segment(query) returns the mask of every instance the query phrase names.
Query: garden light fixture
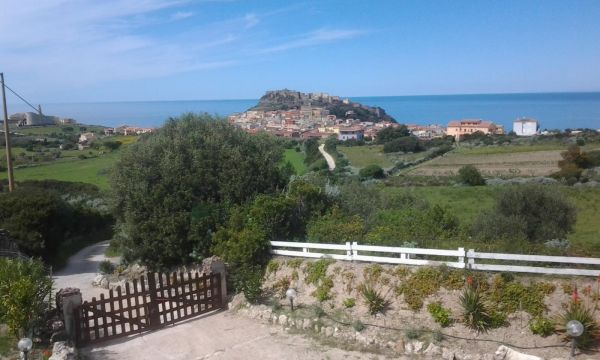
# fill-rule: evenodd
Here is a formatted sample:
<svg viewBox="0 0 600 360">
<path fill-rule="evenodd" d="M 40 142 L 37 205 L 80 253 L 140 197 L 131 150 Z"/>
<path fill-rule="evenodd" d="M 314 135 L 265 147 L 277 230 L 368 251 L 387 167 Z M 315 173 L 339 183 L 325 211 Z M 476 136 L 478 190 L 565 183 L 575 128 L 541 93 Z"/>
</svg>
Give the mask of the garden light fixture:
<svg viewBox="0 0 600 360">
<path fill-rule="evenodd" d="M 295 289 L 291 288 L 289 288 L 286 292 L 286 297 L 290 300 L 291 310 L 292 311 L 294 311 L 294 300 L 297 296 L 297 293 Z"/>
<path fill-rule="evenodd" d="M 33 343 L 31 339 L 29 338 L 24 338 L 20 339 L 17 345 L 18 348 L 21 353 L 24 360 L 27 360 L 29 351 L 32 349 Z"/>
<path fill-rule="evenodd" d="M 575 356 L 576 338 L 582 335 L 584 331 L 584 327 L 581 322 L 580 322 L 576 320 L 570 320 L 566 325 L 566 331 L 567 333 L 572 339 L 571 356 Z"/>
</svg>

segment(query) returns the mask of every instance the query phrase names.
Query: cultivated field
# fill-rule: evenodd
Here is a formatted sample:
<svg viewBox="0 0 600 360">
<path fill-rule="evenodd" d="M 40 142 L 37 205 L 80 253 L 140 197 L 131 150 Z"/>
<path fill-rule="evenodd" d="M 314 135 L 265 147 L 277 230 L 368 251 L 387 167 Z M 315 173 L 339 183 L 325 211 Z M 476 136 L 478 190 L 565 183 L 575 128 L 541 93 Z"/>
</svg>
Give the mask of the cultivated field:
<svg viewBox="0 0 600 360">
<path fill-rule="evenodd" d="M 397 162 L 410 162 L 426 157 L 429 152 L 411 153 L 407 154 L 401 153 L 383 153 L 383 145 L 368 145 L 366 146 L 356 146 L 352 147 L 342 146 L 337 146 L 337 150 L 347 158 L 351 166 L 357 169 L 360 169 L 373 164 L 378 165 L 385 169 L 392 168 Z"/>
<path fill-rule="evenodd" d="M 511 152 L 503 153 L 473 154 L 466 152 L 452 152 L 440 157 L 433 159 L 408 170 L 404 173 L 416 175 L 437 176 L 451 176 L 456 175 L 461 167 L 467 165 L 474 165 L 486 176 L 546 176 L 558 171 L 558 162 L 561 158 L 561 152 L 564 150 L 542 150 L 544 151 Z"/>
</svg>

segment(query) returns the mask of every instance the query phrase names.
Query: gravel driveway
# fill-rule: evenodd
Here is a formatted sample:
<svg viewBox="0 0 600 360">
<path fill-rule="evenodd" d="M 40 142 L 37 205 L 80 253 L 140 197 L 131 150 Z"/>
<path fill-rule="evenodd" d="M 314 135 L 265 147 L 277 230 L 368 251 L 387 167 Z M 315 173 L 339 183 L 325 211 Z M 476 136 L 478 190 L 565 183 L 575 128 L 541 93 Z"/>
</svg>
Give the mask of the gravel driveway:
<svg viewBox="0 0 600 360">
<path fill-rule="evenodd" d="M 109 341 L 82 349 L 81 354 L 87 359 L 117 360 L 140 359 L 187 359 L 341 359 L 361 359 L 369 356 L 361 353 L 344 351 L 339 349 L 322 347 L 312 340 L 299 335 L 289 335 L 279 327 L 265 325 L 244 317 L 238 316 L 228 311 L 207 314 L 164 328 L 143 334 Z M 99 262 L 105 259 L 104 254 L 109 242 L 104 242 L 85 248 L 70 258 L 66 267 L 55 274 L 55 288 L 76 287 L 81 289 L 84 300 L 89 299 L 93 296 L 98 297 L 103 290 L 90 285 L 96 275 Z"/>
</svg>

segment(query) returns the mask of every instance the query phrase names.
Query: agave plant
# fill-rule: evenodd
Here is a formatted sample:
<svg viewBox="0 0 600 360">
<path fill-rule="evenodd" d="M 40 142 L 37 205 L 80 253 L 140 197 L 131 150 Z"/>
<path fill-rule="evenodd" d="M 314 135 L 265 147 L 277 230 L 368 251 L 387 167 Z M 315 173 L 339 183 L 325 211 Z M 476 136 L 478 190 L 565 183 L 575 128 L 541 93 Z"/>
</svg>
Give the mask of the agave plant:
<svg viewBox="0 0 600 360">
<path fill-rule="evenodd" d="M 386 305 L 386 301 L 384 296 L 378 291 L 373 287 L 369 285 L 363 285 L 360 289 L 361 294 L 363 299 L 368 307 L 370 315 L 374 315 L 384 311 Z"/>
<path fill-rule="evenodd" d="M 463 319 L 466 325 L 480 332 L 484 332 L 488 330 L 491 325 L 491 318 L 490 313 L 481 295 L 480 291 L 469 284 L 463 291 L 459 298 L 460 303 L 463 309 Z"/>
</svg>

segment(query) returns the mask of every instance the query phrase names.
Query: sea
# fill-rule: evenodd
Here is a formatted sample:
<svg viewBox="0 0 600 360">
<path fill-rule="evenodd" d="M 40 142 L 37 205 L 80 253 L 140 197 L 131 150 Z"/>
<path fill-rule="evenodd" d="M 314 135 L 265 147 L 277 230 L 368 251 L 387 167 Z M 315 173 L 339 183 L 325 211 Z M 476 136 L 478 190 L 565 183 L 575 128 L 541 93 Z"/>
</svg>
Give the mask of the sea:
<svg viewBox="0 0 600 360">
<path fill-rule="evenodd" d="M 539 121 L 542 129 L 591 128 L 600 130 L 600 92 L 573 93 L 539 93 L 416 96 L 392 96 L 348 97 L 352 101 L 372 106 L 380 106 L 400 123 L 407 124 L 447 124 L 449 120 L 470 119 L 480 119 L 489 120 L 502 125 L 508 130 L 512 129 L 512 120 L 523 117 L 534 118 Z M 257 103 L 259 99 L 239 99 L 235 100 L 143 101 L 68 103 L 57 103 L 41 104 L 44 114 L 73 118 L 79 123 L 112 126 L 126 125 L 145 127 L 159 127 L 168 119 L 189 112 L 206 113 L 223 116 L 238 112 L 243 112 Z M 29 111 L 24 104 L 9 104 L 9 113 Z"/>
</svg>

